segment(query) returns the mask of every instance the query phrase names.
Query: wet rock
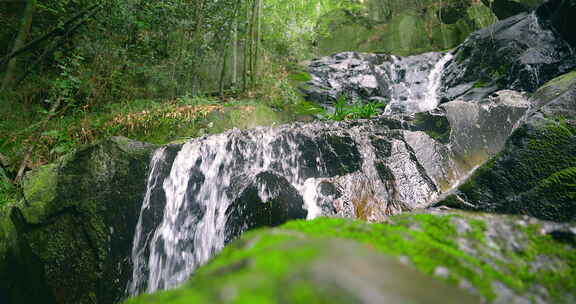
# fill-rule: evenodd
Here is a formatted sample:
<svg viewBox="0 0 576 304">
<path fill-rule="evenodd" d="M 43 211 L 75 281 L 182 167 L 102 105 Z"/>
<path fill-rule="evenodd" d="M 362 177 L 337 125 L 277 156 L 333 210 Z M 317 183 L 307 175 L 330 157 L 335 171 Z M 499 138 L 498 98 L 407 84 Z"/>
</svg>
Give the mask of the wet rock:
<svg viewBox="0 0 576 304">
<path fill-rule="evenodd" d="M 304 208 L 304 201 L 296 189 L 284 178 L 276 174 L 269 172 L 262 172 L 255 176 L 254 180 L 242 182 L 247 185 L 243 187 L 238 198 L 231 203 L 226 211 L 227 217 L 227 242 L 231 241 L 247 230 L 259 227 L 270 226 L 277 226 L 284 223 L 289 220 L 306 218 L 307 212 Z"/>
<path fill-rule="evenodd" d="M 355 98 L 368 100 L 373 97 L 382 97 L 386 96 L 387 84 L 383 78 L 384 76 L 375 68 L 391 58 L 387 55 L 383 55 L 351 52 L 346 52 L 312 60 L 308 66 L 311 75 L 313 79 L 307 83 L 303 89 L 308 99 L 323 103 L 329 104 L 333 103 L 341 96 L 345 95 L 350 99 Z"/>
<path fill-rule="evenodd" d="M 10 248 L 18 253 L 11 258 L 10 273 L 11 284 L 2 284 L 0 293 L 8 296 L 8 303 L 114 303 L 123 296 L 123 289 L 131 272 L 131 266 L 126 258 L 130 251 L 139 209 L 145 191 L 146 165 L 153 147 L 121 137 L 116 137 L 97 144 L 83 148 L 54 164 L 42 167 L 29 173 L 23 184 L 25 200 L 10 210 L 10 220 L 13 224 L 18 241 L 16 248 Z"/>
<path fill-rule="evenodd" d="M 576 58 L 570 45 L 550 24 L 550 17 L 532 13 L 524 13 L 506 19 L 486 28 L 473 33 L 455 51 L 455 60 L 448 64 L 443 75 L 443 85 L 444 89 L 441 95 L 446 100 L 453 100 L 459 97 L 468 100 L 474 100 L 487 96 L 500 89 L 511 89 L 521 91 L 533 92 L 543 84 L 557 76 L 565 73 L 576 67 Z"/>
<path fill-rule="evenodd" d="M 280 224 L 290 219 L 326 215 L 360 218 L 373 221 L 380 220 L 391 214 L 424 206 L 439 194 L 438 181 L 444 177 L 436 167 L 439 159 L 449 159 L 448 150 L 423 132 L 387 128 L 377 119 L 360 121 L 300 123 L 241 131 L 236 129 L 225 133 L 194 139 L 183 145 L 175 146 L 179 150 L 173 161 L 163 161 L 166 147 L 157 151 L 152 163 L 142 214 L 147 220 L 138 223 L 135 245 L 132 252 L 135 272 L 128 291 L 133 294 L 178 286 L 228 242 L 247 229 L 263 226 Z M 427 155 L 431 148 L 436 154 Z"/>
<path fill-rule="evenodd" d="M 548 1 L 537 9 L 536 14 L 551 25 L 560 35 L 574 47 L 576 44 L 576 34 L 573 29 L 576 28 L 576 21 L 573 19 L 576 14 L 576 1 L 572 0 L 552 0 Z"/>
<path fill-rule="evenodd" d="M 573 72 L 553 80 L 536 92 L 532 98 L 532 104 L 541 106 L 533 109 L 526 120 L 512 135 L 507 141 L 503 151 L 495 158 L 478 169 L 468 181 L 458 188 L 457 192 L 441 203 L 462 208 L 494 212 L 527 214 L 540 218 L 557 221 L 572 221 L 576 219 L 576 168 L 576 124 L 574 120 L 576 109 L 576 74 Z"/>
<path fill-rule="evenodd" d="M 308 67 L 312 78 L 302 89 L 307 99 L 315 101 L 330 107 L 340 98 L 345 98 L 349 104 L 355 103 L 378 102 L 388 103 L 385 113 L 410 113 L 426 111 L 434 109 L 437 104 L 435 92 L 440 84 L 440 72 L 446 62 L 450 59 L 449 54 L 435 53 L 427 53 L 419 55 L 404 57 L 375 54 L 345 52 L 313 60 Z"/>
<path fill-rule="evenodd" d="M 500 152 L 511 133 L 517 127 L 517 123 L 524 115 L 531 105 L 528 98 L 520 93 L 504 89 L 474 103 L 458 100 L 440 106 L 445 112 L 451 128 L 450 139 L 450 147 L 460 165 L 463 166 L 462 171 L 466 172 Z"/>
</svg>

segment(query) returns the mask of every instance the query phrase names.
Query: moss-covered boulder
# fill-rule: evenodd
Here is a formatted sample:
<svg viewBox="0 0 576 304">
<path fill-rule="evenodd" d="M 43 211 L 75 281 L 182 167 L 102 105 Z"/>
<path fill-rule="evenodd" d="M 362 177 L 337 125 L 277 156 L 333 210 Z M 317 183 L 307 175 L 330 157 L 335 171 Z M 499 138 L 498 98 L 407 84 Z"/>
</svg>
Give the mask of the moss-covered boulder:
<svg viewBox="0 0 576 304">
<path fill-rule="evenodd" d="M 318 42 L 318 55 L 324 56 L 334 53 L 346 51 L 371 52 L 382 52 L 406 56 L 431 51 L 445 50 L 456 46 L 463 41 L 471 32 L 487 26 L 497 21 L 496 17 L 492 12 L 489 7 L 480 2 L 465 0 L 457 0 L 439 1 L 435 0 L 415 1 L 396 0 L 390 1 L 384 1 L 372 0 L 365 3 L 367 11 L 336 10 L 322 17 L 319 26 L 324 35 Z"/>
<path fill-rule="evenodd" d="M 10 210 L 10 219 L 1 216 L 2 233 L 9 233 L 9 238 L 0 238 L 0 259 L 6 241 L 17 237 L 17 244 L 13 241 L 7 242 L 10 261 L 6 280 L 10 284 L 0 286 L 0 294 L 6 295 L 5 303 L 113 303 L 121 297 L 132 268 L 126 258 L 129 254 L 141 203 L 143 199 L 149 154 L 154 147 L 120 137 L 116 137 L 81 149 L 53 164 L 39 168 L 29 173 L 24 182 L 24 200 Z"/>
<path fill-rule="evenodd" d="M 470 209 L 494 212 L 527 214 L 545 219 L 559 221 L 572 221 L 576 219 L 576 72 L 572 72 L 553 80 L 538 90 L 532 97 L 532 103 L 536 106 L 523 125 L 518 128 L 508 140 L 503 151 L 486 164 L 479 168 L 469 180 L 457 189 L 456 193 L 447 197 L 441 204 Z"/>
<path fill-rule="evenodd" d="M 478 303 L 483 300 L 496 303 L 570 303 L 575 300 L 576 254 L 574 238 L 575 225 L 556 224 L 523 217 L 434 211 L 430 214 L 405 214 L 389 218 L 387 223 L 372 224 L 344 219 L 322 218 L 310 221 L 292 221 L 278 228 L 252 231 L 230 245 L 210 263 L 200 269 L 188 283 L 178 289 L 138 297 L 125 302 L 130 304 L 159 303 L 171 304 L 180 303 Z"/>
</svg>

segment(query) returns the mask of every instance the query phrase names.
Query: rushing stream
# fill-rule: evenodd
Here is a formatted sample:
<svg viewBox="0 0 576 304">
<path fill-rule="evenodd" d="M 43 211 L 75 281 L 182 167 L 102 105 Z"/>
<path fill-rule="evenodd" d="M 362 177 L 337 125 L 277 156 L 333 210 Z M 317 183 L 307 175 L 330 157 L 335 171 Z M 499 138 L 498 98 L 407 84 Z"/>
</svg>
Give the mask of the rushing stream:
<svg viewBox="0 0 576 304">
<path fill-rule="evenodd" d="M 157 150 L 151 162 L 146 194 L 142 207 L 132 249 L 133 275 L 126 292 L 131 295 L 176 287 L 189 278 L 197 268 L 246 230 L 257 227 L 278 225 L 290 219 L 337 216 L 379 221 L 391 214 L 426 207 L 475 168 L 499 151 L 530 105 L 524 94 L 504 89 L 530 90 L 548 79 L 576 65 L 570 49 L 563 46 L 554 35 L 538 26 L 536 15 L 520 15 L 476 33 L 451 53 L 429 53 L 406 57 L 348 52 L 316 59 L 310 62 L 309 69 L 312 79 L 304 90 L 305 96 L 329 107 L 344 93 L 353 101 L 378 101 L 387 103 L 384 114 L 377 119 L 337 122 L 299 123 L 241 131 L 236 129 L 220 134 L 194 139 L 183 145 L 170 145 Z M 525 86 L 515 84 L 518 77 L 528 77 Z M 554 68 L 556 73 L 543 73 Z M 508 45 L 518 48 L 511 52 Z M 517 44 L 508 41 L 522 39 Z"/>
<path fill-rule="evenodd" d="M 248 220 L 260 211 L 251 211 L 251 203 L 265 206 L 269 201 L 282 206 L 277 210 L 267 206 L 265 212 L 281 214 L 277 224 L 292 218 L 312 218 L 322 215 L 334 215 L 372 219 L 380 219 L 387 215 L 423 206 L 438 195 L 438 172 L 418 162 L 418 149 L 413 143 L 425 141 L 434 149 L 435 143 L 423 133 L 391 129 L 375 122 L 356 125 L 352 123 L 318 122 L 319 123 L 286 125 L 274 128 L 258 128 L 246 131 L 232 130 L 225 133 L 194 139 L 182 146 L 166 147 L 157 150 L 151 162 L 147 188 L 133 245 L 132 258 L 134 265 L 133 277 L 128 287 L 128 293 L 132 295 L 175 287 L 189 278 L 196 268 L 205 263 L 228 242 L 247 229 L 260 225 L 258 220 Z M 405 104 L 414 112 L 430 110 L 437 107 L 436 92 L 440 86 L 442 69 L 452 55 L 423 54 L 428 70 L 418 66 L 411 67 L 407 73 L 393 69 L 399 66 L 407 68 L 416 61 L 416 56 L 403 60 L 395 56 L 386 70 L 395 100 L 389 105 L 393 108 Z M 448 151 L 437 144 L 435 163 L 446 163 Z M 286 200 L 287 190 L 291 203 Z"/>
</svg>

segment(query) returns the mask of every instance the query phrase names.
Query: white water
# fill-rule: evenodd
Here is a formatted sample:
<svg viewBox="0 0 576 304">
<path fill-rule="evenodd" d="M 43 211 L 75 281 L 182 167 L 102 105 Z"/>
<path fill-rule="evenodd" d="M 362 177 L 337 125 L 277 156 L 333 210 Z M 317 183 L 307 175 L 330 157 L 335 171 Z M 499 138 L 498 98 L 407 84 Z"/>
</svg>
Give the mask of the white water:
<svg viewBox="0 0 576 304">
<path fill-rule="evenodd" d="M 442 84 L 442 74 L 444 70 L 445 65 L 454 57 L 451 52 L 448 52 L 436 63 L 434 67 L 431 71 L 428 77 L 428 86 L 424 93 L 425 98 L 420 104 L 420 108 L 424 111 L 429 111 L 435 109 L 439 104 L 438 95 L 438 91 Z"/>
<path fill-rule="evenodd" d="M 407 113 L 413 113 L 429 111 L 434 109 L 439 105 L 438 95 L 438 91 L 441 87 L 442 81 L 442 74 L 446 65 L 453 57 L 452 53 L 448 52 L 438 59 L 430 69 L 430 62 L 440 55 L 436 53 L 429 53 L 417 56 L 403 57 L 391 56 L 391 63 L 385 63 L 389 70 L 390 80 L 390 100 L 384 114 Z M 423 74 L 423 70 L 428 72 Z"/>
<path fill-rule="evenodd" d="M 132 255 L 135 266 L 132 281 L 127 291 L 132 295 L 142 291 L 150 292 L 177 286 L 191 275 L 197 267 L 205 263 L 225 246 L 226 212 L 227 208 L 239 194 L 229 192 L 233 175 L 239 172 L 246 172 L 254 176 L 261 172 L 268 171 L 276 172 L 287 179 L 303 197 L 308 211 L 307 218 L 312 219 L 320 214 L 320 209 L 315 203 L 317 183 L 312 178 L 304 180 L 301 176 L 300 152 L 295 142 L 286 137 L 282 145 L 272 143 L 279 138 L 279 130 L 272 128 L 260 128 L 241 136 L 238 130 L 191 141 L 184 145 L 174 161 L 169 176 L 163 181 L 163 187 L 166 197 L 166 204 L 162 221 L 151 235 L 143 235 L 142 220 L 138 224 Z M 157 167 L 166 152 L 162 148 L 155 153 L 152 162 L 146 197 L 142 209 L 150 208 L 150 190 L 158 181 L 156 177 Z M 267 201 L 269 194 L 265 188 L 259 190 L 262 201 Z M 150 241 L 141 241 L 149 237 Z M 144 255 L 149 250 L 149 256 Z"/>
</svg>

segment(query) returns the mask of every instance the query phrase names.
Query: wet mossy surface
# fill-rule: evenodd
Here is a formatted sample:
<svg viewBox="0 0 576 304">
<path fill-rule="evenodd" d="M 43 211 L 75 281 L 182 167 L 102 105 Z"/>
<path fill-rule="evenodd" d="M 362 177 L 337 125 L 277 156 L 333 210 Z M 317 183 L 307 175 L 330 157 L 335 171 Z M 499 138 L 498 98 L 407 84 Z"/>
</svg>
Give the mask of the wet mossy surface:
<svg viewBox="0 0 576 304">
<path fill-rule="evenodd" d="M 125 303 L 327 303 L 337 299 L 342 303 L 357 303 L 362 290 L 351 291 L 349 286 L 342 285 L 346 280 L 335 279 L 329 284 L 307 274 L 314 273 L 316 265 L 326 259 L 327 251 L 336 251 L 326 240 L 343 249 L 351 241 L 361 246 L 350 254 L 356 259 L 364 259 L 363 250 L 400 260 L 429 277 L 422 281 L 411 282 L 414 303 L 420 303 L 416 295 L 428 284 L 434 284 L 433 276 L 451 286 L 459 286 L 472 296 L 467 300 L 474 303 L 474 294 L 491 302 L 507 300 L 541 300 L 545 302 L 569 303 L 575 299 L 576 277 L 576 251 L 571 243 L 557 240 L 553 235 L 570 234 L 570 226 L 545 222 L 523 217 L 434 211 L 433 213 L 407 214 L 391 217 L 387 223 L 372 224 L 364 222 L 333 218 L 321 218 L 310 221 L 293 221 L 274 229 L 262 229 L 249 232 L 228 247 L 210 263 L 200 268 L 190 281 L 178 289 L 134 298 Z M 336 269 L 347 269 L 346 258 L 331 265 Z M 382 270 L 382 277 L 398 275 L 389 270 L 389 274 Z"/>
<path fill-rule="evenodd" d="M 132 272 L 125 258 L 129 254 L 139 209 L 145 188 L 147 166 L 153 146 L 144 144 L 120 137 L 115 137 L 90 146 L 84 147 L 53 164 L 36 169 L 28 174 L 24 183 L 24 199 L 15 206 L 10 206 L 1 220 L 14 226 L 9 235 L 18 240 L 9 244 L 7 258 L 11 259 L 9 265 L 11 272 L 8 298 L 2 303 L 114 303 L 122 296 L 127 277 Z M 0 245 L 0 258 L 2 258 L 2 249 Z M 6 233 L 5 225 L 1 228 Z"/>
<path fill-rule="evenodd" d="M 574 118 L 576 107 L 574 100 L 576 93 L 576 81 L 574 71 L 552 80 L 541 88 L 533 95 L 532 100 L 536 106 L 528 116 L 525 122 L 511 135 L 502 151 L 491 160 L 479 168 L 467 182 L 460 186 L 455 194 L 447 198 L 442 204 L 468 209 L 502 213 L 525 214 L 548 220 L 559 221 L 576 221 L 576 176 L 574 168 L 576 164 L 576 122 Z"/>
</svg>

